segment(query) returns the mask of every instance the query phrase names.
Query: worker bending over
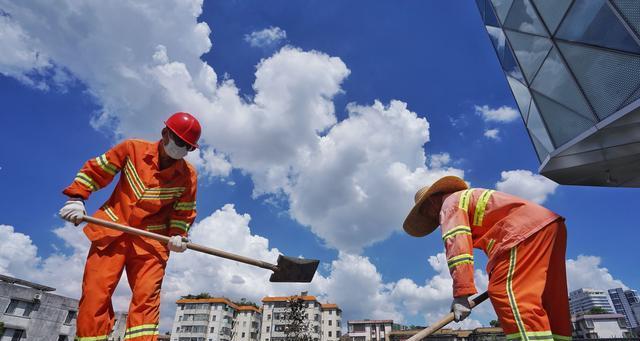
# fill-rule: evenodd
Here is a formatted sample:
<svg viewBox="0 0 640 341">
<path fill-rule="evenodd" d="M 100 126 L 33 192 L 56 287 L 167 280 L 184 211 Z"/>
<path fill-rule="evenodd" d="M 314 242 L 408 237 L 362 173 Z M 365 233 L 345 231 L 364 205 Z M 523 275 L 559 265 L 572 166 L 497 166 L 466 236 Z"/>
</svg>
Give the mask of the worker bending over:
<svg viewBox="0 0 640 341">
<path fill-rule="evenodd" d="M 197 181 L 196 171 L 184 158 L 189 151 L 195 150 L 201 131 L 200 123 L 188 113 L 176 113 L 166 120 L 160 141 L 126 140 L 105 153 L 86 162 L 71 185 L 62 192 L 70 197 L 60 212 L 61 217 L 78 225 L 85 213 L 83 200 L 87 200 L 92 193 L 108 185 L 118 172 L 122 173 L 116 186 L 108 201 L 92 216 L 171 237 L 168 246 L 155 240 L 101 227 L 93 224 L 86 224 L 84 231 L 91 243 L 85 267 L 77 320 L 76 341 L 105 341 L 112 330 L 114 319 L 111 297 L 125 268 L 132 294 L 127 321 L 125 339 L 136 341 L 157 340 L 159 317 L 160 291 L 169 251 L 182 252 L 187 248 L 184 240 L 196 215 L 195 204 Z"/>
<path fill-rule="evenodd" d="M 432 186 L 423 188 L 415 194 L 415 205 L 406 218 L 403 227 L 408 234 L 417 237 L 428 235 L 441 225 L 447 260 L 453 282 L 453 296 L 452 311 L 457 322 L 469 316 L 471 310 L 468 298 L 477 292 L 474 283 L 474 263 L 473 248 L 482 249 L 488 256 L 487 271 L 489 275 L 488 294 L 508 340 L 537 341 L 570 341 L 572 332 L 569 309 L 565 263 L 566 243 L 566 228 L 562 217 L 541 206 L 521 198 L 494 190 L 471 188 L 459 177 L 447 176 L 436 181 Z"/>
</svg>

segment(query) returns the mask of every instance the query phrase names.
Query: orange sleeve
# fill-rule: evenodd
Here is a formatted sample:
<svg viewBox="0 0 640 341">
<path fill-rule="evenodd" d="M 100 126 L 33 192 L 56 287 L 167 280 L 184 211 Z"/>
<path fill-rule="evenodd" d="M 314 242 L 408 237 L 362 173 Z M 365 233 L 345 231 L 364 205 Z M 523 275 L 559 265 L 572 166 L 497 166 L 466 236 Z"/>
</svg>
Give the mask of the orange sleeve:
<svg viewBox="0 0 640 341">
<path fill-rule="evenodd" d="M 169 225 L 170 225 L 169 234 L 170 236 L 179 235 L 186 237 L 188 234 L 189 229 L 196 217 L 196 203 L 197 181 L 197 175 L 194 170 L 191 173 L 190 179 L 182 195 L 174 205 L 173 213 L 171 213 Z"/>
<path fill-rule="evenodd" d="M 124 141 L 98 157 L 88 160 L 77 174 L 72 184 L 63 190 L 64 194 L 71 197 L 80 197 L 87 200 L 91 193 L 96 191 L 108 185 L 120 170 L 128 154 L 128 148 L 127 141 Z"/>
<path fill-rule="evenodd" d="M 453 281 L 453 296 L 458 297 L 477 293 L 474 280 L 473 245 L 471 230 L 467 211 L 458 206 L 459 198 L 448 204 L 443 206 L 441 218 L 442 236 L 445 246 L 447 262 Z"/>
</svg>

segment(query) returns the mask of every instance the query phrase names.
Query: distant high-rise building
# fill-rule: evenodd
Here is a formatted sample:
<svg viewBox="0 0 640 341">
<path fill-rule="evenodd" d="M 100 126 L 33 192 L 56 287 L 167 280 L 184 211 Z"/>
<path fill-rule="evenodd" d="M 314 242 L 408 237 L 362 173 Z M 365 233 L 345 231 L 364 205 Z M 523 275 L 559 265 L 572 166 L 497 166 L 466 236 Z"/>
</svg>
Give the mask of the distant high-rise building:
<svg viewBox="0 0 640 341">
<path fill-rule="evenodd" d="M 594 308 L 601 308 L 607 313 L 615 313 L 614 309 L 608 294 L 603 290 L 584 288 L 580 288 L 570 293 L 569 297 L 571 314 L 576 315 L 582 313 L 589 313 Z"/>
<path fill-rule="evenodd" d="M 261 317 L 261 310 L 255 306 L 235 304 L 226 298 L 216 297 L 212 298 L 190 299 L 181 299 L 177 301 L 177 308 L 171 334 L 174 341 L 190 340 L 213 341 L 258 341 L 259 337 Z"/>
<path fill-rule="evenodd" d="M 321 304 L 315 297 L 310 295 L 306 292 L 302 292 L 300 295 L 288 297 L 264 297 L 262 301 L 263 303 L 262 327 L 260 341 L 284 341 L 285 335 L 285 329 L 287 326 L 286 315 L 290 310 L 288 301 L 292 298 L 298 298 L 302 300 L 305 308 L 304 315 L 310 329 L 309 334 L 313 341 L 338 341 L 341 336 L 341 309 L 335 304 Z"/>
<path fill-rule="evenodd" d="M 636 303 L 640 302 L 640 300 L 635 290 L 624 290 L 621 288 L 617 288 L 615 289 L 609 289 L 608 292 L 616 312 L 620 314 L 624 315 L 627 323 L 632 329 L 638 327 L 639 323 L 637 319 L 632 310 L 632 306 Z"/>
<path fill-rule="evenodd" d="M 476 0 L 482 20 L 520 112 L 540 162 L 540 173 L 561 184 L 607 186 L 640 187 L 640 136 L 637 132 L 637 123 L 640 119 L 640 20 L 640 1 L 628 0 Z"/>
</svg>

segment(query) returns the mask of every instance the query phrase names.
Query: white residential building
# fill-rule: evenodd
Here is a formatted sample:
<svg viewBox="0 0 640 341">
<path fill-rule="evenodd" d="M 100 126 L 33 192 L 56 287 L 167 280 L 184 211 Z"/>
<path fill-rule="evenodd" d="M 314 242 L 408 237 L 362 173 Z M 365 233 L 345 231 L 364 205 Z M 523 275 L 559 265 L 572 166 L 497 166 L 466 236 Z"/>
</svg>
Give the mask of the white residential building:
<svg viewBox="0 0 640 341">
<path fill-rule="evenodd" d="M 310 296 L 306 292 L 302 292 L 300 296 L 282 297 L 264 297 L 262 301 L 263 303 L 262 325 L 260 341 L 283 341 L 285 337 L 285 331 L 286 325 L 285 314 L 289 311 L 288 302 L 291 298 L 298 298 L 304 301 L 305 309 L 305 315 L 309 324 L 311 338 L 315 341 L 337 341 L 341 335 L 341 310 L 336 304 L 322 304 L 317 300 L 315 296 Z"/>
<path fill-rule="evenodd" d="M 177 301 L 177 307 L 171 334 L 171 341 L 258 341 L 261 321 L 261 310 L 255 306 L 247 305 L 238 305 L 225 298 L 204 298 L 202 299 L 181 299 Z"/>
<path fill-rule="evenodd" d="M 571 292 L 569 296 L 570 302 L 570 310 L 572 315 L 576 315 L 582 313 L 587 313 L 594 308 L 601 308 L 608 313 L 615 313 L 613 305 L 607 292 L 603 290 L 585 288 L 581 288 Z"/>
<path fill-rule="evenodd" d="M 624 338 L 628 338 L 632 337 L 631 331 L 627 325 L 624 315 L 620 314 L 599 314 L 595 315 L 587 314 L 576 316 L 572 317 L 573 327 L 573 337 L 581 339 L 601 339 Z"/>
<path fill-rule="evenodd" d="M 389 340 L 389 334 L 392 330 L 393 320 L 350 320 L 348 323 L 348 335 L 350 341 L 378 341 Z"/>
</svg>

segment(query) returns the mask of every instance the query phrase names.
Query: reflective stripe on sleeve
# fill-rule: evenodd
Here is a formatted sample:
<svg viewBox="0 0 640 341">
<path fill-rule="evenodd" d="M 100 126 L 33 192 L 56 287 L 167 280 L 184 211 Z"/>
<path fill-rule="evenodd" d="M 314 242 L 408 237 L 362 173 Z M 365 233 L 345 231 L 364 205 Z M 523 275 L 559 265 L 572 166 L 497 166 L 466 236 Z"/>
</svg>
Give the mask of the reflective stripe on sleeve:
<svg viewBox="0 0 640 341">
<path fill-rule="evenodd" d="M 459 208 L 463 210 L 468 212 L 468 209 L 471 198 L 471 195 L 473 191 L 473 189 L 468 189 L 463 192 L 460 197 L 459 202 Z"/>
<path fill-rule="evenodd" d="M 148 225 L 146 228 L 146 230 L 151 231 L 163 230 L 167 228 L 167 225 L 165 224 L 161 224 L 163 225 Z"/>
<path fill-rule="evenodd" d="M 451 269 L 457 266 L 464 264 L 473 264 L 474 259 L 472 254 L 462 254 L 461 255 L 455 256 L 449 259 L 448 258 L 447 264 L 448 262 L 448 267 Z"/>
<path fill-rule="evenodd" d="M 196 203 L 195 201 L 193 202 L 176 202 L 174 205 L 174 209 L 176 210 L 180 210 L 187 211 L 194 210 L 196 207 Z"/>
<path fill-rule="evenodd" d="M 87 187 L 92 191 L 95 191 L 101 188 L 99 186 L 90 176 L 82 172 L 78 172 L 75 178 L 75 181 L 77 181 L 81 183 Z"/>
<path fill-rule="evenodd" d="M 109 162 L 107 158 L 106 159 L 106 154 L 102 154 L 102 155 L 95 158 L 95 160 L 99 167 L 109 174 L 114 175 L 120 170 L 116 167 L 116 166 Z"/>
<path fill-rule="evenodd" d="M 493 190 L 485 190 L 481 195 L 476 205 L 474 216 L 473 225 L 476 226 L 482 226 L 487 204 L 491 196 L 495 191 Z"/>
<path fill-rule="evenodd" d="M 186 231 L 184 232 L 188 232 L 189 228 L 189 224 L 187 222 L 180 220 L 170 220 L 170 227 L 175 228 L 176 228 Z"/>
<path fill-rule="evenodd" d="M 446 241 L 446 240 L 454 237 L 461 234 L 471 235 L 471 228 L 467 226 L 460 225 L 446 232 L 443 236 L 443 240 Z"/>
</svg>

